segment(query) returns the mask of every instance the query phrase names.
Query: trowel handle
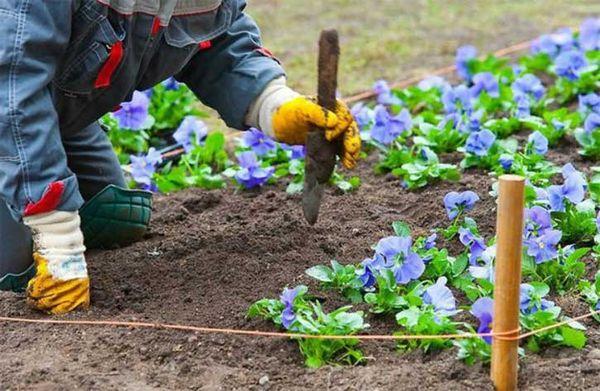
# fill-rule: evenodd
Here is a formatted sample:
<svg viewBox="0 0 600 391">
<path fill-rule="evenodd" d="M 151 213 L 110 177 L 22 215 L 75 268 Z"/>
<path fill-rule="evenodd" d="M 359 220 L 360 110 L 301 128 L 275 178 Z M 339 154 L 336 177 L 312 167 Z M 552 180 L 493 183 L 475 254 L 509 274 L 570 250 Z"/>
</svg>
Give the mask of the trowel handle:
<svg viewBox="0 0 600 391">
<path fill-rule="evenodd" d="M 329 110 L 334 111 L 336 107 L 336 101 L 337 81 L 339 57 L 340 53 L 338 30 L 333 29 L 329 30 L 323 30 L 320 37 L 319 44 L 318 73 L 318 104 Z"/>
</svg>

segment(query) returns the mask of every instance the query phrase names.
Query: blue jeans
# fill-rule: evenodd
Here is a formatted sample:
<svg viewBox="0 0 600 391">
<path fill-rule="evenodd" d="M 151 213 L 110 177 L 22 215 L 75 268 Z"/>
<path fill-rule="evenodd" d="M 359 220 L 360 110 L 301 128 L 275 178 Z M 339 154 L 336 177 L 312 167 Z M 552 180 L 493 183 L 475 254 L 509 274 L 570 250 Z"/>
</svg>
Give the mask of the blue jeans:
<svg viewBox="0 0 600 391">
<path fill-rule="evenodd" d="M 126 186 L 120 164 L 104 131 L 96 121 L 91 125 L 78 132 L 68 136 L 63 136 L 62 143 L 67 157 L 68 167 L 74 174 L 77 180 L 79 189 L 84 200 L 88 200 L 106 187 L 111 184 L 122 187 Z M 32 250 L 31 235 L 27 227 L 12 217 L 5 202 L 0 199 L 0 280 L 9 273 L 14 275 L 26 272 L 32 264 Z"/>
</svg>

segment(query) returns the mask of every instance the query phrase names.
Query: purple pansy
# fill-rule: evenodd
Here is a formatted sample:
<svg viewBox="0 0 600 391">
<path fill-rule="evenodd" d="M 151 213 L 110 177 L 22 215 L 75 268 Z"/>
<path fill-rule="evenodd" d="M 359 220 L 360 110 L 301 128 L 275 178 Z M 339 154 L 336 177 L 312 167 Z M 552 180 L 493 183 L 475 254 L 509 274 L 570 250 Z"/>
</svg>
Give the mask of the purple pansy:
<svg viewBox="0 0 600 391">
<path fill-rule="evenodd" d="M 410 129 L 412 126 L 412 120 L 410 114 L 407 109 L 403 109 L 398 115 L 392 116 L 388 111 L 386 107 L 382 105 L 378 105 L 375 109 L 375 123 L 371 129 L 371 138 L 381 144 L 388 145 L 394 141 L 399 136 Z"/>
<path fill-rule="evenodd" d="M 469 111 L 472 109 L 472 96 L 470 91 L 468 87 L 462 84 L 452 88 L 448 88 L 444 90 L 441 99 L 446 113 L 451 113 Z"/>
<path fill-rule="evenodd" d="M 519 119 L 523 119 L 529 117 L 531 114 L 531 104 L 530 100 L 528 96 L 523 94 L 514 94 L 514 100 L 516 104 L 516 109 L 515 116 Z"/>
<path fill-rule="evenodd" d="M 483 264 L 478 260 L 475 264 L 470 265 L 468 268 L 469 272 L 474 278 L 487 280 L 493 283 L 494 279 L 494 262 L 496 251 L 495 244 L 485 249 L 481 255 L 480 260 L 483 261 Z"/>
<path fill-rule="evenodd" d="M 534 206 L 525 210 L 525 230 L 528 235 L 532 233 L 542 233 L 547 230 L 552 228 L 552 224 L 550 212 L 546 209 L 540 206 Z"/>
<path fill-rule="evenodd" d="M 177 129 L 173 134 L 173 138 L 182 146 L 186 152 L 190 152 L 195 145 L 200 145 L 200 144 L 208 134 L 208 130 L 206 124 L 199 119 L 193 116 L 186 116 L 182 121 Z"/>
<path fill-rule="evenodd" d="M 600 18 L 588 18 L 581 24 L 580 28 L 579 41 L 581 48 L 587 51 L 594 50 L 600 50 Z"/>
<path fill-rule="evenodd" d="M 476 317 L 479 321 L 479 325 L 476 333 L 490 333 L 492 329 L 493 315 L 493 306 L 494 302 L 492 298 L 487 297 L 483 297 L 478 299 L 473 303 L 470 311 L 472 315 Z M 491 344 L 492 338 L 491 336 L 484 336 L 483 339 L 489 344 Z"/>
<path fill-rule="evenodd" d="M 511 88 L 515 97 L 518 95 L 523 95 L 531 97 L 537 101 L 544 95 L 545 89 L 541 82 L 537 77 L 532 74 L 525 74 L 514 81 Z"/>
<path fill-rule="evenodd" d="M 255 128 L 251 128 L 245 132 L 242 138 L 242 142 L 245 147 L 251 148 L 254 153 L 258 156 L 262 156 L 272 152 L 276 151 L 277 147 L 275 141 L 261 131 Z"/>
<path fill-rule="evenodd" d="M 502 167 L 505 171 L 509 171 L 512 167 L 512 165 L 514 161 L 514 157 L 513 155 L 505 154 L 501 154 L 499 158 L 499 162 Z"/>
<path fill-rule="evenodd" d="M 306 147 L 303 145 L 290 145 L 283 143 L 279 143 L 280 146 L 283 150 L 288 152 L 289 158 L 293 160 L 296 159 L 301 159 L 305 157 L 306 153 Z"/>
<path fill-rule="evenodd" d="M 117 119 L 119 127 L 127 129 L 136 130 L 141 129 L 146 122 L 148 117 L 148 110 L 150 102 L 149 98 L 143 93 L 137 90 L 133 93 L 131 101 L 122 103 L 119 110 L 115 111 L 113 115 Z"/>
<path fill-rule="evenodd" d="M 424 243 L 423 248 L 426 251 L 431 249 L 435 247 L 436 246 L 437 234 L 436 232 L 433 233 L 427 237 Z"/>
<path fill-rule="evenodd" d="M 591 113 L 594 112 L 600 114 L 600 95 L 594 93 L 590 93 L 585 95 L 579 95 L 578 99 L 579 103 L 578 110 L 584 119 Z"/>
<path fill-rule="evenodd" d="M 443 91 L 451 87 L 449 83 L 442 77 L 434 75 L 435 76 L 430 76 L 420 81 L 417 86 L 421 90 L 425 91 L 429 90 L 433 88 L 437 88 L 438 90 Z"/>
<path fill-rule="evenodd" d="M 541 298 L 536 298 L 534 301 L 531 295 L 534 291 L 534 287 L 531 285 L 526 283 L 520 284 L 520 311 L 524 314 L 531 314 L 536 312 L 540 310 L 543 311 L 553 307 L 555 307 L 555 303 L 549 300 Z"/>
<path fill-rule="evenodd" d="M 589 114 L 584 123 L 584 128 L 585 132 L 590 133 L 594 132 L 596 129 L 600 128 L 600 114 L 594 112 L 590 114 Z"/>
<path fill-rule="evenodd" d="M 550 229 L 545 231 L 538 236 L 531 236 L 524 241 L 524 245 L 527 249 L 527 254 L 535 259 L 536 264 L 543 263 L 553 259 L 557 256 L 557 250 L 556 245 L 560 242 L 562 235 L 562 231 Z"/>
<path fill-rule="evenodd" d="M 385 80 L 379 80 L 374 84 L 373 89 L 374 92 L 377 96 L 377 103 L 383 105 L 396 105 L 401 104 L 400 99 L 394 95 L 388 84 Z"/>
<path fill-rule="evenodd" d="M 490 147 L 495 143 L 496 137 L 494 133 L 487 129 L 484 129 L 478 132 L 472 132 L 469 136 L 466 141 L 465 147 L 465 151 L 480 157 L 486 155 Z"/>
<path fill-rule="evenodd" d="M 161 83 L 165 88 L 167 90 L 175 90 L 179 89 L 180 83 L 173 77 L 169 77 L 169 78 L 161 82 L 163 83 Z"/>
<path fill-rule="evenodd" d="M 383 257 L 384 267 L 392 269 L 395 279 L 398 284 L 405 284 L 420 277 L 423 273 L 425 269 L 425 265 L 422 259 L 417 254 L 412 251 L 412 239 L 408 237 L 389 236 L 381 239 L 376 246 L 375 252 Z"/>
<path fill-rule="evenodd" d="M 562 28 L 551 34 L 546 34 L 541 36 L 532 43 L 531 48 L 531 52 L 535 54 L 538 53 L 543 53 L 547 54 L 552 58 L 556 57 L 562 50 L 570 50 L 574 45 L 573 33 L 570 28 Z"/>
<path fill-rule="evenodd" d="M 361 131 L 365 130 L 374 120 L 375 118 L 374 110 L 370 108 L 363 103 L 359 102 L 352 106 L 351 110 L 351 114 L 352 114 L 358 126 Z"/>
<path fill-rule="evenodd" d="M 284 304 L 284 309 L 282 312 L 281 321 L 284 328 L 289 329 L 293 323 L 296 319 L 296 316 L 294 312 L 293 307 L 294 301 L 303 288 L 301 285 L 293 289 L 285 288 L 280 297 L 280 301 Z"/>
<path fill-rule="evenodd" d="M 573 81 L 578 79 L 583 69 L 587 67 L 588 63 L 585 57 L 584 53 L 578 50 L 570 50 L 560 54 L 555 61 L 555 71 L 558 76 L 563 77 L 569 80 Z"/>
<path fill-rule="evenodd" d="M 548 140 L 543 134 L 538 131 L 536 131 L 529 135 L 528 139 L 528 143 L 531 148 L 533 152 L 539 155 L 545 155 L 548 151 Z"/>
<path fill-rule="evenodd" d="M 453 191 L 446 194 L 443 200 L 445 209 L 450 220 L 454 220 L 460 212 L 471 210 L 474 206 L 476 202 L 480 199 L 478 195 L 472 191 L 465 191 L 460 193 Z"/>
<path fill-rule="evenodd" d="M 249 189 L 254 187 L 261 186 L 268 181 L 268 180 L 272 175 L 275 167 L 261 168 L 255 153 L 251 151 L 246 151 L 241 153 L 237 157 L 239 162 L 240 168 L 235 174 L 235 178 L 238 183 Z"/>
<path fill-rule="evenodd" d="M 564 211 L 565 207 L 564 203 L 565 199 L 569 200 L 572 204 L 577 204 L 583 201 L 585 194 L 585 179 L 582 178 L 581 174 L 577 172 L 577 173 L 569 175 L 564 181 L 563 185 L 553 185 L 547 188 L 547 193 L 548 199 L 552 211 Z"/>
<path fill-rule="evenodd" d="M 482 91 L 486 91 L 489 96 L 494 97 L 499 97 L 499 86 L 498 82 L 496 78 L 492 73 L 488 72 L 483 72 L 477 74 L 473 76 L 472 81 L 471 93 L 473 97 L 478 97 Z"/>
<path fill-rule="evenodd" d="M 139 156 L 130 155 L 131 167 L 131 174 L 135 182 L 142 185 L 147 189 L 151 188 L 153 175 L 156 171 L 156 166 L 162 162 L 162 154 L 153 147 L 152 147 L 147 151 L 147 155 Z"/>
<path fill-rule="evenodd" d="M 465 80 L 470 80 L 470 72 L 468 66 L 469 61 L 475 59 L 477 55 L 477 50 L 474 46 L 470 45 L 466 45 L 458 48 L 456 52 L 455 63 L 457 72 L 460 77 Z"/>
<path fill-rule="evenodd" d="M 456 305 L 456 301 L 450 289 L 446 286 L 447 282 L 447 277 L 439 277 L 435 284 L 432 285 L 426 289 L 422 296 L 423 304 L 433 305 L 435 313 L 444 316 L 450 316 L 457 313 Z"/>
<path fill-rule="evenodd" d="M 461 227 L 459 229 L 459 239 L 461 243 L 465 246 L 469 248 L 469 261 L 471 265 L 477 265 L 477 261 L 481 256 L 487 248 L 484 241 L 481 237 L 477 236 L 471 232 L 471 230 Z"/>
</svg>

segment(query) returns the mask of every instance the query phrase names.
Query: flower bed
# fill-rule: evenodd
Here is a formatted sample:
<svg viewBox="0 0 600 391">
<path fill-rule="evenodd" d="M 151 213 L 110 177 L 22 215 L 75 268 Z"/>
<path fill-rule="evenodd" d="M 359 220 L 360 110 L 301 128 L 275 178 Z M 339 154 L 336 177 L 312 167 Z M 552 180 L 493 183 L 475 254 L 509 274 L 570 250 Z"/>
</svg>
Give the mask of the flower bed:
<svg viewBox="0 0 600 391">
<path fill-rule="evenodd" d="M 133 185 L 169 191 L 190 188 L 169 196 L 158 195 L 153 225 L 145 241 L 123 249 L 89 253 L 94 306 L 90 314 L 74 314 L 69 317 L 156 321 L 272 331 L 274 324 L 283 330 L 313 333 L 434 334 L 489 330 L 490 326 L 495 219 L 494 178 L 503 172 L 517 173 L 529 177 L 521 313 L 522 328 L 527 331 L 572 316 L 582 315 L 598 304 L 600 284 L 596 282 L 598 176 L 594 168 L 597 101 L 589 87 L 589 74 L 597 83 L 597 51 L 587 50 L 585 67 L 572 51 L 583 45 L 583 39 L 561 32 L 538 40 L 536 54 L 520 59 L 521 73 L 499 59 L 472 60 L 473 49 L 459 51 L 459 73 L 471 80 L 468 85 L 451 87 L 435 78 L 401 91 L 391 91 L 379 82 L 379 104 L 355 107 L 367 144 L 365 158 L 355 174 L 361 182 L 348 180 L 352 195 L 331 188 L 324 199 L 319 225 L 309 229 L 302 217 L 297 192 L 301 187 L 301 150 L 275 144 L 256 132 L 248 133 L 233 158 L 225 155 L 223 135 L 206 135 L 191 108 L 185 89 L 156 88 L 148 104 L 153 118 L 131 119 L 140 108 L 127 107 L 105 119 L 124 164 L 131 163 Z M 144 386 L 176 388 L 218 384 L 227 389 L 250 389 L 270 384 L 280 389 L 398 389 L 488 389 L 489 344 L 483 339 L 388 342 L 314 342 L 108 329 L 95 331 L 47 326 L 42 339 L 36 326 L 29 334 L 20 326 L 6 325 L 0 345 L 0 377 L 16 384 L 15 375 L 26 371 L 12 357 L 38 358 L 40 350 L 56 368 L 26 374 L 32 383 L 58 383 L 93 388 L 99 376 L 101 386 L 124 387 L 110 375 L 117 370 L 145 380 Z M 600 387 L 600 334 L 595 320 L 589 320 L 528 338 L 522 346 L 520 386 L 524 389 L 592 389 Z M 188 112 L 175 121 L 155 107 L 159 94 L 168 94 Z M 8 296 L 0 302 L 0 312 L 16 316 L 33 316 L 22 305 L 22 297 Z M 178 161 L 167 161 L 155 152 L 176 141 L 190 152 Z M 120 115 L 132 126 L 142 126 L 139 130 L 117 128 Z M 304 368 L 333 364 L 318 371 Z M 63 356 L 76 357 L 65 364 Z"/>
</svg>

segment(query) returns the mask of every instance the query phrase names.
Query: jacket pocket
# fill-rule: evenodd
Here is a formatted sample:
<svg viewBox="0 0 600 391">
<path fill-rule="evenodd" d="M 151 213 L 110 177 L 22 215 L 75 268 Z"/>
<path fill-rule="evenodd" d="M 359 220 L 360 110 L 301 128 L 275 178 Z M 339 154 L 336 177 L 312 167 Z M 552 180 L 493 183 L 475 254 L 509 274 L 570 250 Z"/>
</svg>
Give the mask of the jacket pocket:
<svg viewBox="0 0 600 391">
<path fill-rule="evenodd" d="M 230 26 L 232 22 L 232 5 L 230 0 L 226 0 L 216 3 L 214 9 L 187 15 L 174 15 L 168 25 L 164 33 L 165 43 L 172 47 L 181 48 L 191 46 L 197 46 L 203 42 L 209 41 L 225 32 Z"/>
<path fill-rule="evenodd" d="M 123 56 L 123 47 L 122 43 L 125 37 L 125 31 L 117 19 L 111 21 L 106 15 L 93 9 L 83 18 L 74 18 L 74 24 L 81 20 L 89 23 L 88 26 L 73 26 L 74 30 L 80 30 L 81 34 L 74 36 L 75 41 L 70 44 L 67 50 L 65 59 L 59 67 L 54 82 L 55 86 L 64 92 L 74 94 L 89 94 L 95 87 L 98 78 L 102 71 L 110 64 L 110 77 L 117 70 L 119 63 Z"/>
</svg>

